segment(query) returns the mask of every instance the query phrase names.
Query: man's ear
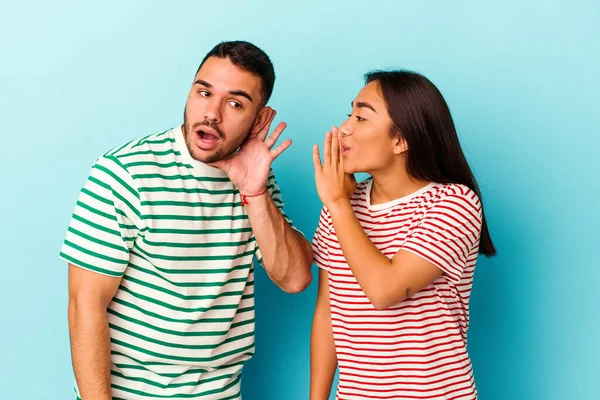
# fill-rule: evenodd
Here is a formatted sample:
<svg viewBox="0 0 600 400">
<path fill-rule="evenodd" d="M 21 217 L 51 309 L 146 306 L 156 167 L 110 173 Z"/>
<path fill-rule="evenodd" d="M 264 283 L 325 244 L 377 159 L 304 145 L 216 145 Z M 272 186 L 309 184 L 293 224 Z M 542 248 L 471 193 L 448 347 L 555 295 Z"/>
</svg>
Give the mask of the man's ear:
<svg viewBox="0 0 600 400">
<path fill-rule="evenodd" d="M 393 143 L 393 153 L 397 155 L 399 155 L 407 151 L 408 147 L 405 139 L 394 135 L 392 145 Z"/>
<path fill-rule="evenodd" d="M 267 106 L 261 109 L 258 114 L 254 122 L 253 126 L 251 130 L 250 136 L 255 136 L 269 125 L 272 121 L 274 117 L 275 112 L 271 107 Z"/>
</svg>

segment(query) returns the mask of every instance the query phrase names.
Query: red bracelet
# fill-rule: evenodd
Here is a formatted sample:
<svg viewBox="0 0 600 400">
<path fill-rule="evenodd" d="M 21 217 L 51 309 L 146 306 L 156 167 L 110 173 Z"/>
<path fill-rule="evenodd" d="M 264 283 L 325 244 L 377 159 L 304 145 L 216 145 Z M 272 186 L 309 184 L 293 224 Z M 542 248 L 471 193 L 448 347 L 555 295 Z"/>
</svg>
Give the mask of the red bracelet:
<svg viewBox="0 0 600 400">
<path fill-rule="evenodd" d="M 258 197 L 264 195 L 267 191 L 267 189 L 266 189 L 262 192 L 257 194 L 251 195 L 245 195 L 240 192 L 240 195 L 242 199 L 242 205 L 244 205 L 248 204 L 247 198 L 252 197 Z"/>
</svg>

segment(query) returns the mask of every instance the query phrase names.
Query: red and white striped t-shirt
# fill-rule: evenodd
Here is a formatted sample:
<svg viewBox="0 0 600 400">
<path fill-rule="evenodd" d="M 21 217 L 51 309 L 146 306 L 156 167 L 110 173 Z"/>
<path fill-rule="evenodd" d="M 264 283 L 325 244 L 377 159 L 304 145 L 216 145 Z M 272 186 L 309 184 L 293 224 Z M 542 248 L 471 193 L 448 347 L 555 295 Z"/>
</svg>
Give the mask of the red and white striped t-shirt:
<svg viewBox="0 0 600 400">
<path fill-rule="evenodd" d="M 382 311 L 374 308 L 355 279 L 343 255 L 328 210 L 323 208 L 313 242 L 315 264 L 329 272 L 329 285 L 332 325 L 340 375 L 337 396 L 338 400 L 371 399 L 477 399 L 471 363 L 466 347 L 469 318 L 469 300 L 478 250 L 482 217 L 480 201 L 475 193 L 463 185 L 447 184 L 431 184 L 408 196 L 385 204 L 370 205 L 370 193 L 372 178 L 359 184 L 351 199 L 353 210 L 371 241 L 382 253 L 391 258 L 400 250 L 409 251 L 422 257 L 439 267 L 444 273 L 431 284 L 401 303 Z"/>
</svg>

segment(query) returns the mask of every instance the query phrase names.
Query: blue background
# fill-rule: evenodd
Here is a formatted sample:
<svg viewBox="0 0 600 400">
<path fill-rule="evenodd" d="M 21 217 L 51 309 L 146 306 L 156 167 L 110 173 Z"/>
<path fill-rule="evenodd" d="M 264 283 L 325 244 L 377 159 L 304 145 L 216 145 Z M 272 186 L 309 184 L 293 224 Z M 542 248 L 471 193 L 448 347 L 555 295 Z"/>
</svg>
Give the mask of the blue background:
<svg viewBox="0 0 600 400">
<path fill-rule="evenodd" d="M 332 125 L 341 123 L 362 83 L 362 74 L 373 68 L 404 67 L 424 73 L 439 87 L 451 107 L 464 149 L 482 187 L 492 234 L 499 251 L 497 258 L 479 261 L 474 284 L 469 345 L 481 399 L 596 399 L 600 354 L 598 296 L 600 281 L 599 243 L 600 101 L 600 7 L 596 1 L 347 1 L 157 2 L 143 1 L 55 2 L 3 1 L 0 10 L 0 114 L 2 140 L 0 209 L 2 254 L 0 399 L 70 399 L 73 392 L 67 328 L 67 267 L 57 256 L 76 198 L 94 160 L 108 149 L 134 138 L 169 128 L 180 122 L 189 86 L 202 56 L 220 40 L 244 39 L 256 43 L 272 57 L 278 78 L 271 104 L 290 127 L 284 132 L 295 144 L 274 163 L 289 214 L 310 238 L 316 225 L 320 204 L 314 187 L 310 148 Z M 244 371 L 243 386 L 244 400 L 307 399 L 309 372 L 309 334 L 317 284 L 298 296 L 282 294 L 260 270 L 257 279 L 257 354 Z"/>
</svg>

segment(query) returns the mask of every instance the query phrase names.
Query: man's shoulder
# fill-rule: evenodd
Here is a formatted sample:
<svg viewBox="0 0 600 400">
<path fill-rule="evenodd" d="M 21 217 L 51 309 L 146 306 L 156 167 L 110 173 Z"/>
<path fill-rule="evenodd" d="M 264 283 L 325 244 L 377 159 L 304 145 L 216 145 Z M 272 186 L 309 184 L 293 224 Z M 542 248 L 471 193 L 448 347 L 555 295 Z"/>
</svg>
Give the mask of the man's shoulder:
<svg viewBox="0 0 600 400">
<path fill-rule="evenodd" d="M 132 140 L 124 144 L 115 147 L 105 153 L 102 157 L 108 158 L 112 158 L 120 160 L 124 160 L 130 157 L 148 155 L 152 156 L 158 154 L 164 154 L 174 150 L 174 144 L 175 140 L 173 136 L 173 128 Z"/>
</svg>

